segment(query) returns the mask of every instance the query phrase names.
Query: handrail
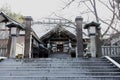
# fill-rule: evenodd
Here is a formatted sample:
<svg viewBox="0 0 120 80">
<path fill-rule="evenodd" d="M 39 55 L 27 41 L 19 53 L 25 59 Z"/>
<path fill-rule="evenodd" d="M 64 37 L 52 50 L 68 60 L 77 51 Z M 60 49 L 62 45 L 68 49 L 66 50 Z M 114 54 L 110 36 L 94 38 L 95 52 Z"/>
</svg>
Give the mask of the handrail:
<svg viewBox="0 0 120 80">
<path fill-rule="evenodd" d="M 107 59 L 119 68 L 120 68 L 120 64 L 108 56 L 105 56 L 106 60 Z"/>
</svg>

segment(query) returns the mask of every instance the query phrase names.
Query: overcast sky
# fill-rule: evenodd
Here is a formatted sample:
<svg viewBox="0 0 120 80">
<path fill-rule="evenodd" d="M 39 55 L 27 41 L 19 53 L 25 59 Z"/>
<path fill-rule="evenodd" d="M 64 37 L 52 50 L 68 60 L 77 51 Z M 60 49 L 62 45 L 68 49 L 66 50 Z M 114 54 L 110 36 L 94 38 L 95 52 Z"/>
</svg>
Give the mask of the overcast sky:
<svg viewBox="0 0 120 80">
<path fill-rule="evenodd" d="M 82 16 L 85 22 L 88 22 L 95 21 L 95 18 L 93 14 L 81 15 L 80 12 L 84 12 L 86 10 L 85 6 L 78 6 L 80 7 L 76 6 L 79 4 L 77 2 L 75 5 L 75 3 L 70 6 L 71 7 L 64 9 L 66 10 L 62 10 L 62 9 L 65 5 L 65 3 L 63 2 L 68 1 L 70 0 L 0 0 L 0 7 L 7 5 L 10 7 L 13 12 L 20 13 L 25 16 L 32 16 L 34 20 L 40 20 L 42 18 L 48 18 L 52 16 L 50 15 L 54 12 L 58 15 L 64 17 L 68 19 L 70 19 L 74 21 L 75 17 L 78 16 Z M 97 10 L 101 11 L 97 13 L 99 14 L 98 15 L 101 17 L 102 17 L 103 20 L 105 20 L 111 17 L 108 17 L 110 13 L 109 11 L 105 10 L 105 7 L 103 6 L 100 5 L 102 4 L 97 3 Z M 107 28 L 102 24 L 100 25 L 105 28 Z"/>
<path fill-rule="evenodd" d="M 74 19 L 75 17 L 80 15 L 79 13 L 80 9 L 77 8 L 75 4 L 73 6 L 72 4 L 70 8 L 66 8 L 65 10 L 61 9 L 65 6 L 66 1 L 69 1 L 67 0 L 0 0 L 0 7 L 7 5 L 10 7 L 13 12 L 17 12 L 17 13 L 19 12 L 25 16 L 32 16 L 34 20 L 35 18 L 35 20 L 40 19 L 46 17 L 50 17 L 50 16 L 54 11 L 57 15 L 70 19 Z"/>
<path fill-rule="evenodd" d="M 72 15 L 73 17 L 77 17 L 73 15 L 75 15 L 75 14 L 68 9 L 66 12 L 66 10 L 62 10 L 62 8 L 66 5 L 60 0 L 0 0 L 0 7 L 5 6 L 5 5 L 9 6 L 12 11 L 18 13 L 20 13 L 25 16 L 32 16 L 34 20 L 36 20 L 47 17 L 47 18 L 51 16 L 53 12 L 54 12 L 59 15 L 62 16 L 66 17 L 65 16 L 69 17 Z M 34 25 L 34 29 L 33 27 L 34 30 L 37 34 L 39 36 L 43 35 L 46 30 L 50 28 L 44 26 L 44 28 L 40 25 Z M 69 14 L 69 10 L 71 13 L 71 15 Z M 40 32 L 42 33 L 39 33 Z"/>
<path fill-rule="evenodd" d="M 39 19 L 41 18 L 48 17 L 54 12 L 55 12 L 61 16 L 65 15 L 63 16 L 67 16 L 69 15 L 69 17 L 72 15 L 66 14 L 69 13 L 70 10 L 64 11 L 66 10 L 62 10 L 62 6 L 63 7 L 66 5 L 60 0 L 0 0 L 0 7 L 4 5 L 6 5 L 10 6 L 11 10 L 15 12 L 19 12 L 24 15 L 27 16 L 31 16 L 35 19 Z M 76 14 L 71 11 L 71 14 L 74 14 L 71 16 L 75 15 Z"/>
<path fill-rule="evenodd" d="M 53 12 L 60 10 L 60 4 L 61 6 L 60 0 L 0 0 L 0 6 L 6 5 L 6 4 L 11 7 L 11 10 L 15 12 L 19 12 L 24 15 L 28 16 L 28 15 L 33 17 L 35 19 L 36 17 L 36 19 L 40 17 L 44 17 L 48 16 Z"/>
<path fill-rule="evenodd" d="M 88 18 L 87 15 L 81 15 L 80 12 L 84 12 L 85 10 L 85 6 L 80 6 L 79 8 L 77 7 L 78 3 L 76 4 L 71 5 L 70 7 L 65 9 L 66 10 L 62 10 L 62 9 L 65 5 L 64 1 L 65 2 L 69 0 L 0 0 L 0 7 L 4 5 L 8 5 L 14 13 L 15 12 L 19 12 L 25 16 L 32 16 L 35 20 L 40 19 L 46 17 L 50 17 L 50 16 L 54 11 L 57 15 L 70 19 L 74 20 L 73 19 L 77 16 L 83 16 L 83 17 L 86 22 Z M 102 9 L 105 9 L 97 3 L 98 6 L 97 6 L 100 11 L 101 11 L 99 15 L 100 16 L 105 17 L 107 16 L 104 16 L 109 14 L 109 12 Z M 92 17 L 94 16 L 90 14 L 88 15 L 91 16 L 90 21 L 92 21 L 96 19 Z"/>
</svg>

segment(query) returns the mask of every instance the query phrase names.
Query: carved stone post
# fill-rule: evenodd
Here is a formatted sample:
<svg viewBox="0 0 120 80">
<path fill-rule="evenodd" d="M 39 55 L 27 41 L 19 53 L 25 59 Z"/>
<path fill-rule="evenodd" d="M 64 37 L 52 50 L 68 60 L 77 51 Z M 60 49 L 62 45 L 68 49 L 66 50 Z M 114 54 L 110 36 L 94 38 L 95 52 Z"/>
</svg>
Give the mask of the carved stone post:
<svg viewBox="0 0 120 80">
<path fill-rule="evenodd" d="M 78 17 L 77 16 L 75 20 L 76 24 L 76 32 L 77 44 L 77 48 L 76 55 L 77 53 L 76 57 L 82 57 L 83 55 L 83 41 L 82 30 L 82 26 L 83 18 L 79 16 Z"/>
<path fill-rule="evenodd" d="M 33 18 L 32 20 L 31 16 L 26 16 L 25 19 L 26 23 L 25 21 L 25 46 L 24 57 L 27 58 L 31 58 L 31 41 L 32 43 L 31 34 L 31 25 Z"/>
</svg>

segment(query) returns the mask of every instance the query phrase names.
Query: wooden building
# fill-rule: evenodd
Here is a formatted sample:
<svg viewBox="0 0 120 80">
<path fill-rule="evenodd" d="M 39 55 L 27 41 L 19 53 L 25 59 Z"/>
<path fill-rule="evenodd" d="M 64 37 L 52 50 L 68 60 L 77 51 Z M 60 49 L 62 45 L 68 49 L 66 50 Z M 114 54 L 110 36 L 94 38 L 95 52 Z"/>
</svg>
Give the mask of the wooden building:
<svg viewBox="0 0 120 80">
<path fill-rule="evenodd" d="M 41 37 L 40 40 L 44 43 L 44 47 L 45 45 L 49 50 L 49 56 L 50 54 L 59 53 L 60 54 L 65 53 L 71 55 L 71 57 L 76 57 L 76 35 L 72 33 L 66 29 L 60 26 L 54 28 L 53 29 Z M 85 42 L 84 38 L 83 41 Z M 84 46 L 85 48 L 86 43 Z"/>
<path fill-rule="evenodd" d="M 21 24 L 15 21 L 7 16 L 8 15 L 2 14 L 6 16 L 8 20 L 5 21 L 10 22 L 15 22 L 16 24 L 21 26 L 22 25 L 23 28 L 24 26 L 23 34 L 18 33 L 20 34 L 17 36 L 16 37 L 16 44 L 15 42 L 16 46 L 18 43 L 18 46 L 14 54 L 17 56 L 18 54 L 22 54 L 24 57 L 25 58 L 34 58 L 49 57 L 50 54 L 58 53 L 59 54 L 65 53 L 71 55 L 71 57 L 76 57 L 76 45 L 77 41 L 76 39 L 76 35 L 71 32 L 68 30 L 57 24 L 56 27 L 51 30 L 47 33 L 41 37 L 40 38 L 38 37 L 36 31 L 35 33 L 32 27 L 32 26 L 35 27 L 32 24 L 32 18 L 30 16 L 26 16 L 25 21 L 25 25 Z M 9 34 L 10 31 L 8 31 L 8 34 L 7 38 L 9 42 L 9 45 L 7 42 L 6 46 L 7 44 L 6 51 L 8 52 L 2 53 L 7 55 L 7 57 L 9 57 L 11 49 L 11 41 L 10 41 L 12 37 L 11 34 Z M 86 46 L 85 40 L 87 39 L 83 39 L 84 49 Z M 17 47 L 15 46 L 14 46 L 15 48 Z M 4 23 L 6 22 L 1 22 Z M 4 26 L 5 28 L 5 23 Z M 10 28 L 13 26 L 9 27 Z"/>
</svg>

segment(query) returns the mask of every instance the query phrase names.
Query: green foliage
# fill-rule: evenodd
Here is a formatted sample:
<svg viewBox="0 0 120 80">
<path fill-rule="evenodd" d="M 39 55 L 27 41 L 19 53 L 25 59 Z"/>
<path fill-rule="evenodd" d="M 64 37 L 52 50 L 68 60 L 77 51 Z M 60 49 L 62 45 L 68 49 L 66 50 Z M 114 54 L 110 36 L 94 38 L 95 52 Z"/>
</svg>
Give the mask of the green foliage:
<svg viewBox="0 0 120 80">
<path fill-rule="evenodd" d="M 12 12 L 9 6 L 2 6 L 0 9 L 0 13 L 1 11 L 5 13 L 11 18 L 21 23 L 25 22 L 24 21 L 24 16 L 22 14 L 18 13 Z"/>
</svg>

